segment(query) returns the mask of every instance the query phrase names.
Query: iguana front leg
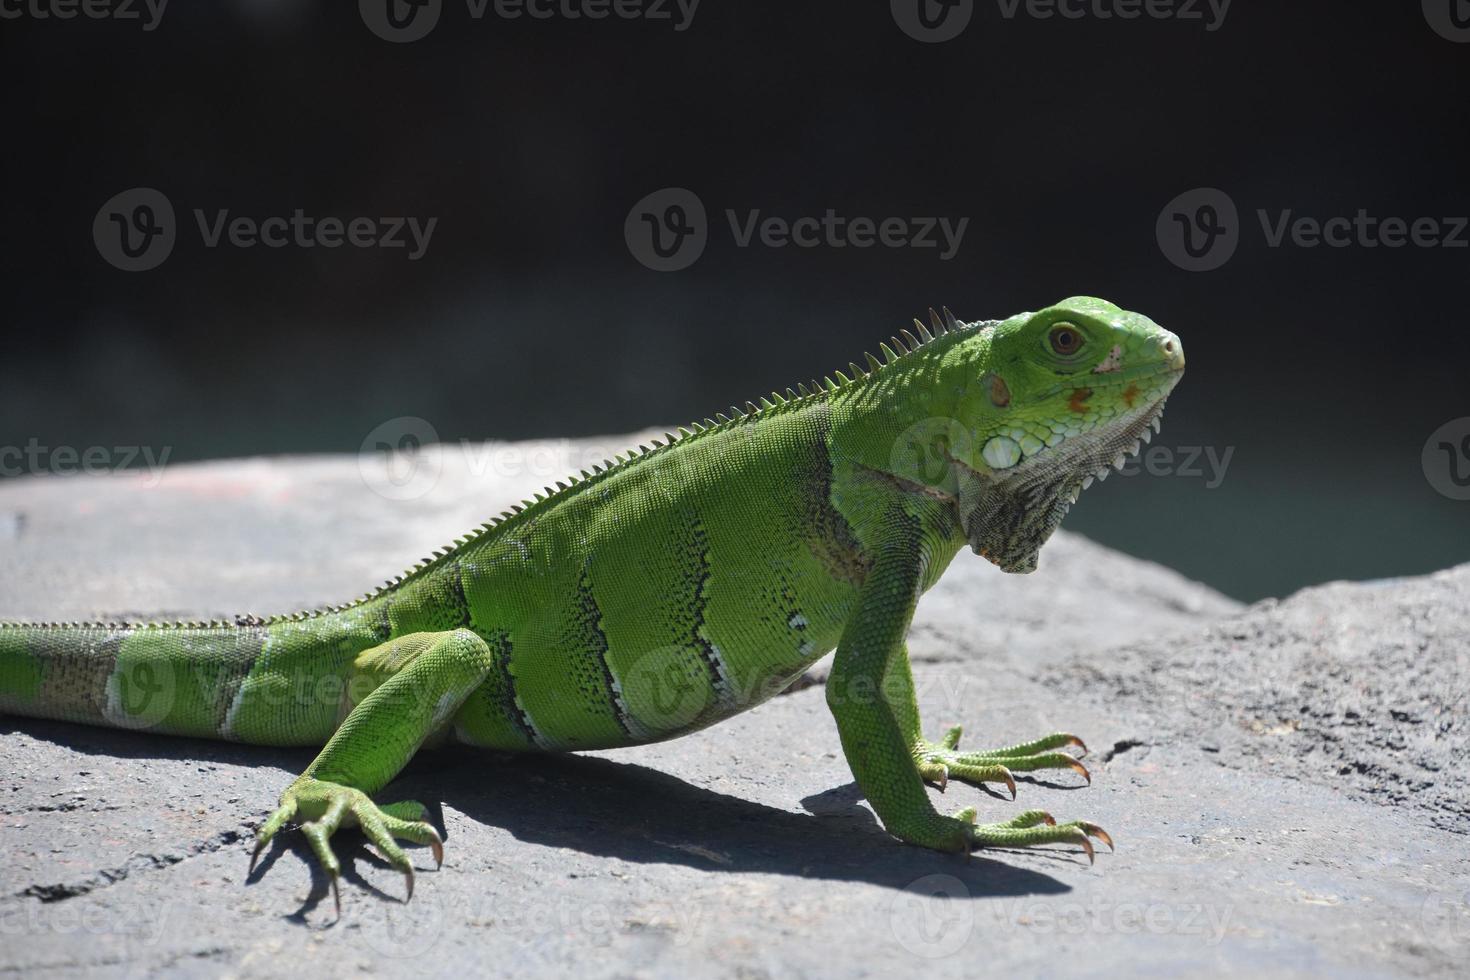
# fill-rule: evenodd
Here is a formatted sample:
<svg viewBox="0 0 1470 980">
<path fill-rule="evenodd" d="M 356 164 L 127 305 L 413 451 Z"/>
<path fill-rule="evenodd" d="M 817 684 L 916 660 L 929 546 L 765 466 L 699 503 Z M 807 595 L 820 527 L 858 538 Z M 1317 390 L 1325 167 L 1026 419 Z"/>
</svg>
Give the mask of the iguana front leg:
<svg viewBox="0 0 1470 980">
<path fill-rule="evenodd" d="M 888 831 L 904 841 L 940 850 L 965 851 L 978 846 L 1026 846 L 1062 842 L 1076 843 L 1092 856 L 1089 834 L 1112 845 L 1106 833 L 1094 824 L 1080 821 L 1059 825 L 1044 811 L 1028 811 L 1008 822 L 976 826 L 974 808 L 966 808 L 949 817 L 935 811 L 924 787 L 917 751 L 921 741 L 904 643 L 928 564 L 943 548 L 939 535 L 928 527 L 922 516 L 899 501 L 892 504 L 880 529 L 875 558 L 860 594 L 857 609 L 842 635 L 827 686 L 827 700 L 836 721 L 845 755 L 860 787 Z"/>
<path fill-rule="evenodd" d="M 296 820 L 329 878 L 340 916 L 339 865 L 328 839 L 341 826 L 359 826 L 384 857 L 406 876 L 408 898 L 413 893 L 413 867 L 394 838 L 430 845 L 438 862 L 442 863 L 442 844 L 436 829 L 424 820 L 425 807 L 414 801 L 378 806 L 369 798 L 396 776 L 428 737 L 448 722 L 493 666 L 493 653 L 485 641 L 470 630 L 409 634 L 362 653 L 354 664 L 353 687 L 372 690 L 360 697 L 317 757 L 281 795 L 280 804 L 259 829 L 251 867 L 265 846 L 286 822 Z"/>
<path fill-rule="evenodd" d="M 1080 738 L 1069 733 L 1054 733 L 1029 742 L 998 749 L 974 752 L 957 751 L 962 730 L 960 726 L 951 727 L 937 744 L 923 737 L 907 649 L 904 644 L 890 660 L 884 679 L 883 691 L 898 724 L 908 740 L 915 763 L 923 780 L 944 789 L 950 777 L 973 784 L 1001 783 L 1009 788 L 1013 800 L 1017 796 L 1013 773 L 1053 769 L 1072 769 L 1090 782 L 1090 773 L 1073 755 L 1053 750 L 1077 746 L 1085 754 L 1085 745 Z"/>
</svg>

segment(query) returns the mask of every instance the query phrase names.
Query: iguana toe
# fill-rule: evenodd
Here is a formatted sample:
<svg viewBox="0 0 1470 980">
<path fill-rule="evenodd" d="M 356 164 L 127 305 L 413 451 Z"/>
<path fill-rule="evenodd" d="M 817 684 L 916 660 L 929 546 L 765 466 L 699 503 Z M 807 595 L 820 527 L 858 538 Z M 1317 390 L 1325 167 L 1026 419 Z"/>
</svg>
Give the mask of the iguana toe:
<svg viewBox="0 0 1470 980">
<path fill-rule="evenodd" d="M 1106 844 L 1112 852 L 1115 848 L 1110 835 L 1096 824 L 1085 821 L 1073 821 L 1059 825 L 1048 813 L 1038 810 L 1027 812 L 1008 822 L 968 826 L 967 833 L 974 847 L 1030 847 L 1053 843 L 1069 843 L 1077 845 L 1088 855 L 1090 865 L 1095 863 L 1095 850 L 1090 838 L 1096 838 Z"/>
<path fill-rule="evenodd" d="M 993 750 L 970 752 L 957 751 L 962 728 L 955 726 L 948 730 L 939 742 L 922 741 L 915 749 L 915 760 L 922 778 L 944 790 L 950 777 L 977 785 L 989 782 L 1004 783 L 1010 790 L 1013 800 L 1017 795 L 1013 773 L 1053 769 L 1071 769 L 1091 784 L 1090 771 L 1072 755 L 1055 750 L 1066 747 L 1079 747 L 1084 755 L 1087 748 L 1080 738 L 1069 733 L 1058 732 L 1030 742 Z"/>
<path fill-rule="evenodd" d="M 1058 750 L 1072 746 L 1086 752 L 1085 744 L 1074 734 L 1059 732 L 1025 743 L 987 751 L 963 752 L 957 750 L 962 731 L 958 725 L 949 729 L 938 742 L 922 741 L 914 751 L 915 763 L 922 778 L 943 788 L 951 777 L 971 784 L 1004 783 L 1016 798 L 1016 785 L 1012 772 L 1028 772 L 1046 769 L 1071 769 L 1091 783 L 1090 772 L 1071 754 Z M 971 848 L 988 847 L 1027 847 L 1055 843 L 1073 843 L 1086 853 L 1091 864 L 1095 859 L 1094 838 L 1114 849 L 1110 835 L 1095 823 L 1074 820 L 1060 825 L 1046 810 L 1027 810 L 1008 821 L 977 825 L 975 808 L 965 808 L 954 814 Z"/>
</svg>

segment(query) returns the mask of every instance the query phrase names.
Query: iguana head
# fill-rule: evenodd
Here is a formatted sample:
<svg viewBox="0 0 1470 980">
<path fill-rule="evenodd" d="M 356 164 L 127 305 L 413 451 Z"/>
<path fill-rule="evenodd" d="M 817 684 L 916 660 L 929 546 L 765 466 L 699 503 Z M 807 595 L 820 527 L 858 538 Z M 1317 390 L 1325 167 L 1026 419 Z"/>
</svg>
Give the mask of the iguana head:
<svg viewBox="0 0 1470 980">
<path fill-rule="evenodd" d="M 1007 572 L 1028 572 L 1036 567 L 1038 550 L 1057 527 L 1080 491 L 1118 466 L 1157 430 L 1165 399 L 1182 375 L 1185 362 L 1180 338 L 1145 317 L 1096 298 L 1074 297 L 1036 313 L 1021 314 L 987 328 L 989 338 L 979 337 L 970 366 L 975 378 L 962 393 L 957 415 L 970 439 L 957 479 L 961 518 L 972 548 Z"/>
</svg>

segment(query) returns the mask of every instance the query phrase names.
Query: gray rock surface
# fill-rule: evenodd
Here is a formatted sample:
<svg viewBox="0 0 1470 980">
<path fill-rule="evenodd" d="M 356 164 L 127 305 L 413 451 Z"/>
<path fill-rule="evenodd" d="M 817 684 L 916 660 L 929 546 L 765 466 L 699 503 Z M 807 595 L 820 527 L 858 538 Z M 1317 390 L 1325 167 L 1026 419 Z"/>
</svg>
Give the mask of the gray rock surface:
<svg viewBox="0 0 1470 980">
<path fill-rule="evenodd" d="M 911 643 L 922 710 L 932 733 L 963 721 L 967 746 L 1010 741 L 1063 727 L 1089 738 L 1093 786 L 1067 775 L 1021 781 L 1019 804 L 957 783 L 937 803 L 998 819 L 1025 805 L 1100 821 L 1120 845 L 1092 866 L 1068 851 L 984 851 L 967 860 L 899 845 L 885 835 L 852 784 L 819 688 L 808 684 L 713 729 L 659 746 L 565 758 L 507 757 L 455 749 L 421 755 L 383 796 L 429 801 L 448 836 L 445 869 L 421 873 L 413 903 L 401 905 L 402 880 L 348 831 L 336 840 L 345 869 L 341 922 L 298 834 L 286 834 L 247 877 L 251 829 L 312 753 L 158 737 L 11 717 L 0 718 L 0 970 L 29 976 L 450 974 L 623 976 L 996 975 L 1228 972 L 1289 976 L 1457 973 L 1470 955 L 1470 794 L 1466 782 L 1470 567 L 1416 580 L 1328 586 L 1246 609 L 1169 571 L 1059 533 L 1033 576 L 1010 577 L 965 554 L 922 603 Z M 142 474 L 0 483 L 0 618 L 200 618 L 348 599 L 542 485 L 632 440 L 436 447 L 390 475 L 378 457 L 257 460 L 170 467 L 155 484 Z"/>
<path fill-rule="evenodd" d="M 1124 699 L 1148 711 L 1160 723 L 1151 738 L 1187 741 L 1219 756 L 1220 763 L 1247 771 L 1267 772 L 1335 787 L 1361 799 L 1419 808 L 1433 826 L 1470 835 L 1470 777 L 1465 770 L 1470 740 L 1470 564 L 1421 578 L 1360 584 L 1336 583 L 1304 592 L 1283 602 L 1263 601 L 1246 614 L 1220 621 L 1188 645 L 1155 638 L 1123 648 L 1096 662 L 1073 663 L 1045 680 L 1060 693 L 1088 693 L 1106 704 Z"/>
</svg>

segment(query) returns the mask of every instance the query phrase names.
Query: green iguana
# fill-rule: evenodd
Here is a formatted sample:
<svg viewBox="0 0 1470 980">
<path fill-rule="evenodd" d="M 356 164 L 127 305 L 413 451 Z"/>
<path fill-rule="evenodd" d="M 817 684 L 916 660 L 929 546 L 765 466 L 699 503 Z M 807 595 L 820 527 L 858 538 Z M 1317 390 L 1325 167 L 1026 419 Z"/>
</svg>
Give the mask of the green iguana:
<svg viewBox="0 0 1470 980">
<path fill-rule="evenodd" d="M 954 779 L 1015 787 L 1011 772 L 1083 767 L 1065 747 L 1086 747 L 1066 732 L 991 751 L 960 751 L 958 726 L 934 743 L 922 735 L 904 639 L 917 603 L 965 544 L 1007 572 L 1027 572 L 1079 493 L 1149 438 L 1185 364 L 1180 340 L 1145 317 L 1093 298 L 1075 298 L 1000 322 L 960 323 L 948 311 L 880 346 L 882 358 L 686 428 L 534 497 L 370 594 L 340 607 L 263 619 L 171 624 L 5 624 L 0 627 L 0 712 L 255 744 L 324 746 L 259 828 L 251 865 L 285 823 L 297 821 L 337 894 L 338 863 L 328 840 L 339 827 L 357 825 L 413 888 L 413 865 L 394 839 L 428 845 L 442 866 L 442 841 L 419 802 L 372 802 L 422 745 L 446 739 L 497 750 L 572 751 L 629 746 L 680 736 L 746 710 L 781 691 L 828 651 L 837 651 L 825 692 L 853 775 L 887 830 L 902 841 L 946 851 L 1069 842 L 1093 854 L 1090 836 L 1112 845 L 1102 828 L 1032 810 L 1002 823 L 977 824 L 973 807 L 946 817 L 935 810 L 924 787 Z"/>
</svg>

